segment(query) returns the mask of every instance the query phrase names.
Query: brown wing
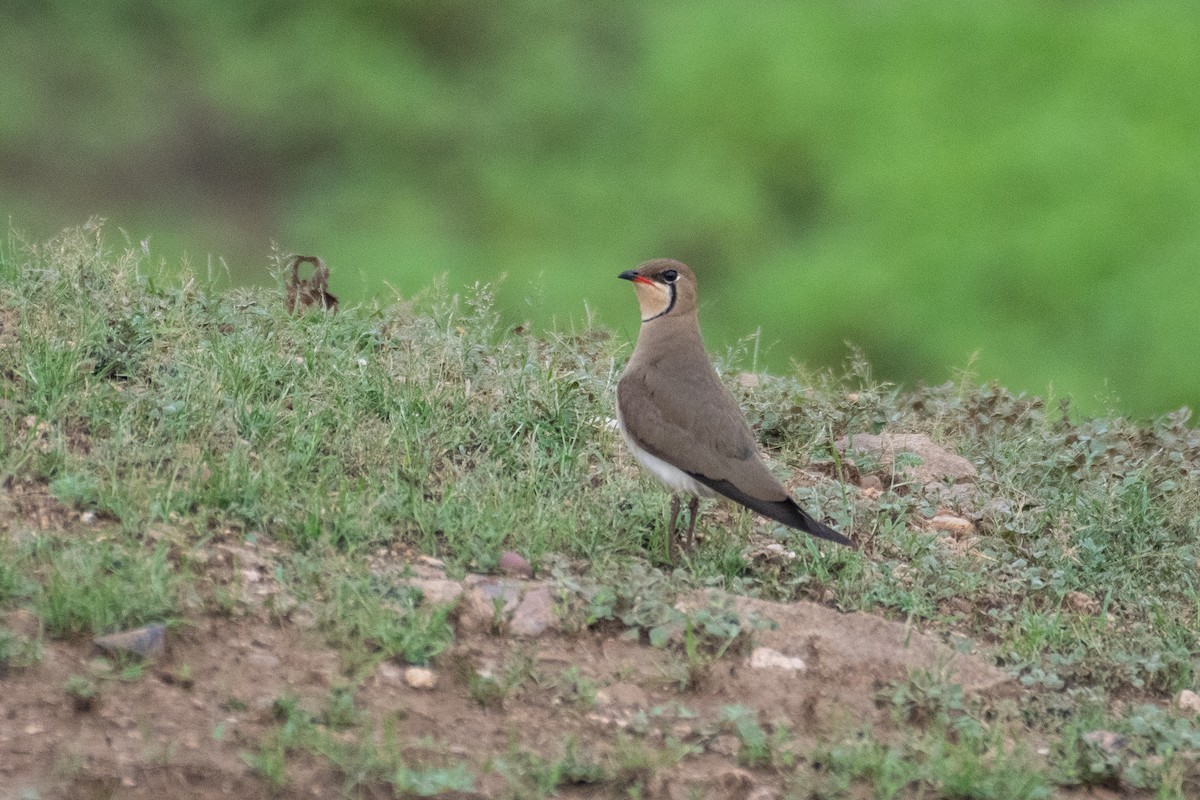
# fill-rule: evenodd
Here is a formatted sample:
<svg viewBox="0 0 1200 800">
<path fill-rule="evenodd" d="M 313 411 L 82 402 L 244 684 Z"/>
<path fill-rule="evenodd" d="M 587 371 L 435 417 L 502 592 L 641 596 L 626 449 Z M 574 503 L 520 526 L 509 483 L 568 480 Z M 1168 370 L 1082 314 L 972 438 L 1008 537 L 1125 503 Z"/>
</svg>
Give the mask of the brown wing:
<svg viewBox="0 0 1200 800">
<path fill-rule="evenodd" d="M 720 381 L 706 357 L 688 359 L 676 351 L 670 355 L 670 364 L 632 362 L 618 385 L 618 405 L 624 427 L 647 451 L 720 491 L 719 483 L 726 482 L 748 497 L 769 501 L 783 501 L 789 496 L 760 458 L 755 438 L 733 396 Z"/>
<path fill-rule="evenodd" d="M 665 364 L 633 360 L 617 386 L 618 410 L 626 430 L 647 451 L 687 473 L 720 494 L 767 517 L 820 538 L 853 547 L 851 541 L 802 510 L 769 471 L 759 454 L 755 437 L 731 393 L 724 386 L 706 358 L 685 363 L 676 352 L 669 367 L 675 372 L 668 377 Z"/>
</svg>

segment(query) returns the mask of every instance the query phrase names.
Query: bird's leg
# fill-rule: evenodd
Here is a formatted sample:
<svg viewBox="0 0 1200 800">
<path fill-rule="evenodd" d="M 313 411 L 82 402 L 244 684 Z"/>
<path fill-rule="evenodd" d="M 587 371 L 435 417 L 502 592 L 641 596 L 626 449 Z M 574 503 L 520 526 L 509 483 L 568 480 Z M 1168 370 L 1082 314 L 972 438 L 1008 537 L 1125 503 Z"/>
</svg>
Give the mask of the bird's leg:
<svg viewBox="0 0 1200 800">
<path fill-rule="evenodd" d="M 694 530 L 696 525 L 700 498 L 698 495 L 693 495 L 690 500 L 688 505 L 689 517 L 689 524 L 686 537 L 686 547 L 689 554 L 694 546 Z"/>
<path fill-rule="evenodd" d="M 680 511 L 680 500 L 677 494 L 672 494 L 669 518 L 667 542 L 666 546 L 668 561 L 674 564 L 674 548 L 676 540 L 677 519 Z"/>
</svg>

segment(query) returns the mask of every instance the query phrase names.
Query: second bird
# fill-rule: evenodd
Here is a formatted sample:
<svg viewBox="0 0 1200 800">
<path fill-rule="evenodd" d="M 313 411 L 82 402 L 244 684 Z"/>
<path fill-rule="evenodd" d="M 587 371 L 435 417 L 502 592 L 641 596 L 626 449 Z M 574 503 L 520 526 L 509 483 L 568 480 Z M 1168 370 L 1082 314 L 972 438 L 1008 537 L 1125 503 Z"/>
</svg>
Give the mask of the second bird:
<svg viewBox="0 0 1200 800">
<path fill-rule="evenodd" d="M 700 496 L 724 496 L 764 516 L 817 537 L 850 546 L 850 540 L 805 512 L 771 473 L 759 454 L 756 439 L 735 399 L 720 380 L 703 347 L 697 316 L 696 276 L 685 263 L 659 258 L 622 273 L 619 277 L 633 282 L 641 311 L 642 323 L 635 348 L 617 387 L 618 420 L 623 438 L 639 462 L 673 491 L 667 545 L 674 546 L 681 493 L 691 494 L 685 548 L 691 548 Z"/>
</svg>

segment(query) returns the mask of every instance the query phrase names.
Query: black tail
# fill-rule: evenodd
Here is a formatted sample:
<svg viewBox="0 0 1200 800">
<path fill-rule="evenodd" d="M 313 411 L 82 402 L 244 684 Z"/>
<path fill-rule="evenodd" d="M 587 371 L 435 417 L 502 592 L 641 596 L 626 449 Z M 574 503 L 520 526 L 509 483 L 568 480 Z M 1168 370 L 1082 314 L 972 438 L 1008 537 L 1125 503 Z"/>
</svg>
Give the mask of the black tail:
<svg viewBox="0 0 1200 800">
<path fill-rule="evenodd" d="M 813 536 L 847 546 L 854 547 L 852 541 L 835 530 L 818 521 L 801 508 L 790 496 L 782 501 L 767 501 L 747 495 L 725 480 L 714 481 L 698 474 L 688 473 L 694 478 L 724 496 L 762 515 L 788 526 L 805 532 Z"/>
</svg>

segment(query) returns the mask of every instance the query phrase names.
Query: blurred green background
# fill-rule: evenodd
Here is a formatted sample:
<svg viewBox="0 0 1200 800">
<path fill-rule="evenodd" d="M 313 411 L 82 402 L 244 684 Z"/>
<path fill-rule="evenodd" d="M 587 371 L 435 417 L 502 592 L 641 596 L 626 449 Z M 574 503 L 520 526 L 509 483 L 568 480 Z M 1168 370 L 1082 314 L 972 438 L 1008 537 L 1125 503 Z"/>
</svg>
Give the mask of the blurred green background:
<svg viewBox="0 0 1200 800">
<path fill-rule="evenodd" d="M 225 258 L 236 283 L 266 283 L 269 245 L 326 258 L 343 302 L 417 291 L 445 272 L 452 288 L 500 278 L 502 312 L 509 321 L 580 326 L 589 315 L 632 340 L 638 323 L 632 292 L 615 275 L 649 256 L 681 257 L 700 272 L 706 339 L 718 351 L 759 328 L 769 349 L 759 365 L 785 372 L 792 361 L 837 366 L 847 359 L 847 340 L 863 349 L 878 376 L 908 384 L 942 382 L 966 367 L 1018 390 L 1073 396 L 1075 407 L 1145 416 L 1200 402 L 1200 114 L 1200 5 L 1190 0 L 1147 3 L 1007 2 L 592 2 L 552 0 L 344 3 L 273 1 L 92 2 L 4 2 L 0 53 L 0 211 L 34 239 L 98 213 L 170 264 Z"/>
</svg>

